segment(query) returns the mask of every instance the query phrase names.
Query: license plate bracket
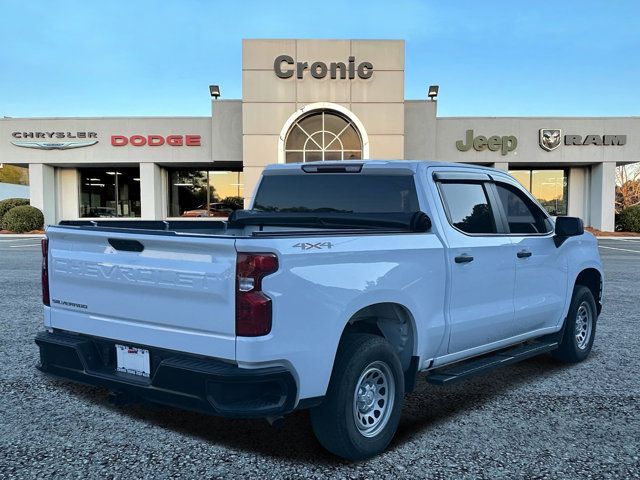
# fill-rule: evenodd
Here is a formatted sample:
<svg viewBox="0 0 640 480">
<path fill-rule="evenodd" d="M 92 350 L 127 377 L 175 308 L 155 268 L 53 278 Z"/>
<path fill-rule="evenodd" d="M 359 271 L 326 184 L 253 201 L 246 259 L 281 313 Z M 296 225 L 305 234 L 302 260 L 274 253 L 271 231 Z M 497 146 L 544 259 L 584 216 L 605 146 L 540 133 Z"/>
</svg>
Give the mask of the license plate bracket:
<svg viewBox="0 0 640 480">
<path fill-rule="evenodd" d="M 116 369 L 117 371 L 147 378 L 150 376 L 150 357 L 149 350 L 140 348 L 117 344 L 116 345 L 117 366 Z"/>
</svg>

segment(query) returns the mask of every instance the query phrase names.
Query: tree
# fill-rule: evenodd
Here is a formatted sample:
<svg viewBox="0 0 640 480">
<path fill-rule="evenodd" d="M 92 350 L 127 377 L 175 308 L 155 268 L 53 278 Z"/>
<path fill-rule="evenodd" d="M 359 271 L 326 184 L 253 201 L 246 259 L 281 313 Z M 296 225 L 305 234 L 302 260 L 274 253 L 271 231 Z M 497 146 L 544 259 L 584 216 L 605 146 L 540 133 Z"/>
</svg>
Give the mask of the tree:
<svg viewBox="0 0 640 480">
<path fill-rule="evenodd" d="M 230 196 L 225 198 L 220 202 L 226 207 L 232 210 L 244 209 L 244 198 L 239 196 Z"/>
<path fill-rule="evenodd" d="M 476 204 L 473 208 L 471 214 L 464 217 L 461 221 L 454 224 L 457 227 L 466 232 L 473 233 L 480 233 L 486 231 L 487 225 L 491 225 L 492 221 L 491 216 L 491 212 L 487 204 Z"/>
<path fill-rule="evenodd" d="M 636 205 L 640 205 L 640 162 L 629 165 L 621 166 L 616 169 L 616 189 L 615 202 L 616 212 L 618 213 L 627 208 Z"/>
<path fill-rule="evenodd" d="M 0 182 L 7 183 L 23 185 L 29 185 L 28 172 L 27 168 L 10 165 L 4 164 L 5 165 L 0 164 Z"/>
</svg>

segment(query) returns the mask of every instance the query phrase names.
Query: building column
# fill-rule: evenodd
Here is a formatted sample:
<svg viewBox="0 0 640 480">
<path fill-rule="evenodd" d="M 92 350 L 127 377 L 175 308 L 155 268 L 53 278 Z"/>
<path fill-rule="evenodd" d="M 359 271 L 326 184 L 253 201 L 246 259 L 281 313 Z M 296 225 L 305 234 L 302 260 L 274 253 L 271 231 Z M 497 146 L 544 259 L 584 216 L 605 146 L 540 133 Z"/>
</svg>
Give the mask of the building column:
<svg viewBox="0 0 640 480">
<path fill-rule="evenodd" d="M 56 175 L 56 182 L 58 186 L 57 193 L 58 200 L 56 216 L 58 220 L 75 220 L 79 218 L 80 204 L 80 190 L 78 169 L 72 168 L 58 168 Z"/>
<path fill-rule="evenodd" d="M 568 179 L 568 210 L 567 215 L 569 216 L 582 218 L 586 226 L 590 224 L 590 220 L 587 215 L 586 200 L 588 197 L 589 188 L 586 168 L 582 167 L 570 168 Z"/>
<path fill-rule="evenodd" d="M 140 185 L 141 207 L 141 219 L 148 220 L 161 220 L 164 218 L 163 191 L 162 172 L 160 167 L 154 163 L 140 163 Z"/>
<path fill-rule="evenodd" d="M 616 165 L 612 162 L 604 162 L 591 166 L 591 173 L 590 204 L 590 225 L 595 228 L 602 231 L 614 231 L 615 209 L 615 171 Z"/>
<path fill-rule="evenodd" d="M 437 101 L 421 100 L 412 100 L 404 102 L 404 159 L 409 160 L 429 160 L 437 158 Z"/>
<path fill-rule="evenodd" d="M 254 194 L 262 173 L 264 169 L 264 166 L 244 166 L 243 171 L 243 175 L 244 207 L 248 208 L 253 199 Z"/>
<path fill-rule="evenodd" d="M 499 169 L 504 171 L 508 171 L 509 169 L 509 163 L 507 162 L 496 162 L 491 166 L 494 168 Z"/>
<path fill-rule="evenodd" d="M 43 164 L 29 164 L 30 204 L 42 211 L 44 216 L 45 225 L 56 224 L 55 197 L 55 171 L 54 167 Z"/>
</svg>

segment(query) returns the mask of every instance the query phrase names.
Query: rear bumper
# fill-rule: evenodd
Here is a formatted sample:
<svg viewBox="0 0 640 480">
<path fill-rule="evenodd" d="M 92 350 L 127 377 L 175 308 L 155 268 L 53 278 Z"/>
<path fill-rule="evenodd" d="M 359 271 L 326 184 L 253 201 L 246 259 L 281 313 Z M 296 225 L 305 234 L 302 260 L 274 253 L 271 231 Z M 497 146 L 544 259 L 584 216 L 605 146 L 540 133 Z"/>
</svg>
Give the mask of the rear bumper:
<svg viewBox="0 0 640 480">
<path fill-rule="evenodd" d="M 225 417 L 255 417 L 278 416 L 292 411 L 296 402 L 297 388 L 293 375 L 283 367 L 247 369 L 215 359 L 122 342 L 56 331 L 52 333 L 40 332 L 34 339 L 40 350 L 40 363 L 38 367 L 41 371 L 82 383 L 106 388 L 119 394 L 130 397 Z M 149 350 L 151 367 L 150 377 L 143 377 L 116 371 L 115 343 L 121 343 Z"/>
</svg>

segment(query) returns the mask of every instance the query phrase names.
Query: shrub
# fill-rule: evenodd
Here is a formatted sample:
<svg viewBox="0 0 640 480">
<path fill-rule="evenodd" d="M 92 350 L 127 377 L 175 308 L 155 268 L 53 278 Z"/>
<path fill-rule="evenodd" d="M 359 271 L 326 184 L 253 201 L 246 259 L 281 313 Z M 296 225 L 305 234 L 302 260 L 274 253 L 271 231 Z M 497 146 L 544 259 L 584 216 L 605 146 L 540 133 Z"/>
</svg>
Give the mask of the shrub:
<svg viewBox="0 0 640 480">
<path fill-rule="evenodd" d="M 627 208 L 622 211 L 619 216 L 620 224 L 624 231 L 636 232 L 640 232 L 640 205 L 636 205 Z"/>
<path fill-rule="evenodd" d="M 39 209 L 28 205 L 16 206 L 7 212 L 2 219 L 1 228 L 5 230 L 9 230 L 18 233 L 24 233 L 29 231 L 42 229 L 44 225 L 44 217 L 42 213 Z"/>
<path fill-rule="evenodd" d="M 20 206 L 29 205 L 29 200 L 22 198 L 11 198 L 0 201 L 0 223 L 4 215 L 10 210 L 15 207 Z"/>
</svg>

